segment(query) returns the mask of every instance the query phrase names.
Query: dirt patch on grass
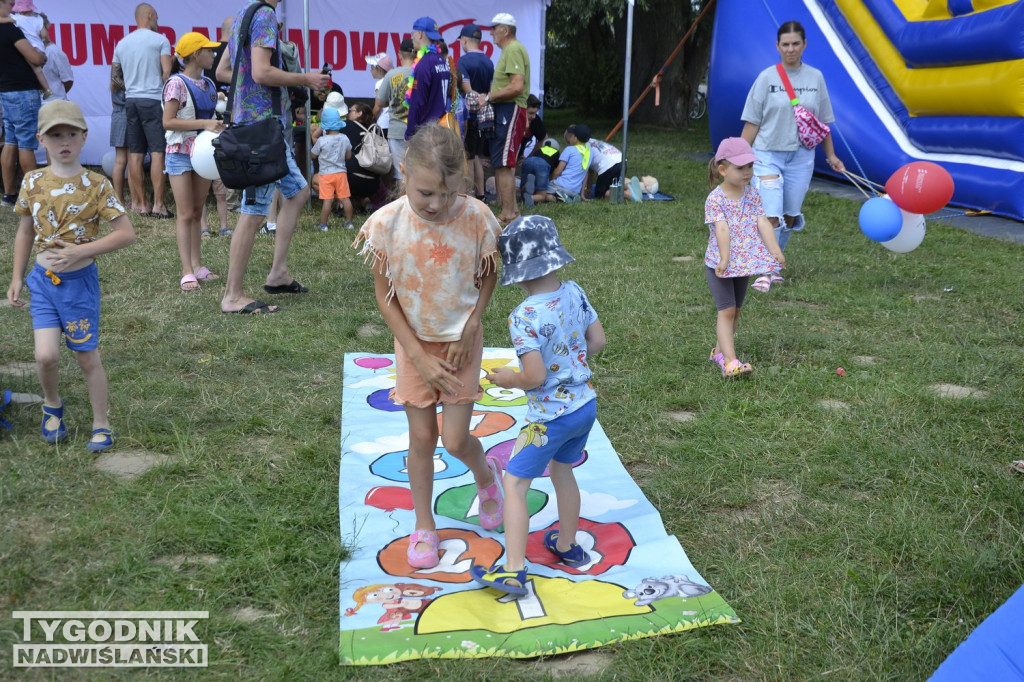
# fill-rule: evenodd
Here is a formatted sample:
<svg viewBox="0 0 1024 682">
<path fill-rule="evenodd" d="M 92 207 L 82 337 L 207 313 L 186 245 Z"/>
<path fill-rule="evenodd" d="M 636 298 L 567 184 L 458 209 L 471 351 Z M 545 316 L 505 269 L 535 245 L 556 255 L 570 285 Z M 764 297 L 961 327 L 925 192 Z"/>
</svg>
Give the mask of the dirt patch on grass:
<svg viewBox="0 0 1024 682">
<path fill-rule="evenodd" d="M 261 609 L 252 607 L 240 607 L 242 608 L 233 609 L 228 612 L 231 617 L 243 622 L 253 622 L 265 618 L 273 618 L 278 616 L 275 613 Z"/>
<path fill-rule="evenodd" d="M 914 301 L 919 303 L 925 301 L 938 301 L 942 300 L 940 296 L 934 295 L 916 295 L 912 297 Z"/>
<path fill-rule="evenodd" d="M 149 452 L 142 450 L 124 450 L 100 455 L 94 463 L 95 467 L 101 471 L 126 480 L 130 480 L 142 475 L 154 467 L 162 465 L 171 459 L 168 456 Z"/>
<path fill-rule="evenodd" d="M 755 500 L 744 506 L 726 510 L 726 513 L 738 522 L 747 522 L 780 513 L 793 506 L 800 496 L 784 481 L 769 480 L 756 483 L 752 496 Z"/>
<path fill-rule="evenodd" d="M 368 322 L 359 326 L 356 332 L 356 338 L 369 338 L 381 335 L 385 333 L 385 327 L 376 323 Z"/>
<path fill-rule="evenodd" d="M 27 514 L 19 514 L 6 519 L 3 525 L 5 536 L 28 542 L 33 545 L 48 543 L 57 532 L 53 523 L 35 515 Z"/>
<path fill-rule="evenodd" d="M 666 413 L 670 419 L 676 422 L 684 423 L 694 421 L 697 419 L 697 414 L 693 412 L 684 410 L 680 410 L 678 411 L 671 411 Z"/>
<path fill-rule="evenodd" d="M 988 392 L 981 389 L 977 389 L 970 387 L 951 384 L 935 384 L 928 387 L 939 397 L 944 398 L 963 399 L 967 398 L 980 399 L 988 397 Z"/>
<path fill-rule="evenodd" d="M 696 259 L 694 256 L 673 256 L 671 261 L 678 262 L 690 262 Z"/>
<path fill-rule="evenodd" d="M 180 554 L 171 556 L 159 557 L 153 560 L 157 563 L 171 566 L 175 571 L 179 570 L 183 567 L 187 567 L 195 565 L 212 565 L 220 562 L 221 558 L 216 555 L 209 554 L 189 555 Z"/>
<path fill-rule="evenodd" d="M 586 652 L 559 656 L 546 657 L 542 660 L 530 663 L 531 667 L 535 668 L 539 676 L 549 675 L 554 678 L 569 677 L 574 679 L 596 677 L 601 675 L 614 663 L 614 658 L 611 654 L 599 652 Z"/>
<path fill-rule="evenodd" d="M 850 405 L 842 401 L 829 399 L 822 399 L 818 404 L 825 409 L 835 411 L 844 411 L 850 409 Z"/>
<path fill-rule="evenodd" d="M 0 366 L 0 374 L 5 374 L 13 377 L 26 378 L 36 376 L 36 364 L 33 362 L 11 362 Z"/>
<path fill-rule="evenodd" d="M 874 365 L 878 363 L 878 359 L 874 356 L 854 356 L 850 358 L 855 363 L 863 365 Z"/>
</svg>

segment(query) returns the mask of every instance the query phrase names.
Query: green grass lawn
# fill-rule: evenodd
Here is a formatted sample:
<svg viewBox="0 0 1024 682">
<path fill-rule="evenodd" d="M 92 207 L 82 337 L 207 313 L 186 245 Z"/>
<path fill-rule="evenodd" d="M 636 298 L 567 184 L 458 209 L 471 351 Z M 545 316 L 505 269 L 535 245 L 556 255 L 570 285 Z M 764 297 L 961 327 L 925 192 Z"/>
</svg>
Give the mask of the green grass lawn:
<svg viewBox="0 0 1024 682">
<path fill-rule="evenodd" d="M 757 368 L 748 380 L 724 381 L 707 359 L 714 340 L 714 309 L 704 277 L 706 166 L 691 156 L 711 150 L 706 127 L 679 131 L 631 126 L 628 153 L 635 172 L 655 175 L 675 203 L 545 205 L 576 261 L 563 274 L 582 283 L 603 321 L 609 345 L 595 363 L 601 422 L 624 462 L 699 570 L 744 622 L 614 645 L 603 680 L 925 679 L 975 626 L 1020 586 L 1024 572 L 1024 478 L 1007 469 L 1023 452 L 1022 248 L 930 222 L 923 246 L 908 255 L 892 254 L 859 233 L 856 204 L 816 193 L 804 204 L 809 226 L 787 248 L 787 282 L 766 295 L 750 291 L 737 340 L 738 353 Z M 73 439 L 56 448 L 40 440 L 38 405 L 8 408 L 15 430 L 0 432 L 0 615 L 16 610 L 209 610 L 211 619 L 198 630 L 210 647 L 210 669 L 173 676 L 227 679 L 532 680 L 544 677 L 545 666 L 504 660 L 433 661 L 374 668 L 337 667 L 340 544 L 337 506 L 342 358 L 345 351 L 391 352 L 392 340 L 374 305 L 371 273 L 351 247 L 351 231 L 317 232 L 319 205 L 303 215 L 291 252 L 291 269 L 312 293 L 261 298 L 283 306 L 277 315 L 244 317 L 219 314 L 222 281 L 182 294 L 173 222 L 140 219 L 137 245 L 100 260 L 104 302 L 101 349 L 110 382 L 112 424 L 121 437 L 115 452 L 166 456 L 165 463 L 130 481 L 99 472 L 85 446 L 91 426 L 84 379 L 69 351 L 64 354 L 60 379 Z M 28 312 L 0 307 L 0 388 L 38 394 Z M 516 287 L 497 290 L 485 317 L 485 344 L 507 347 L 506 313 L 522 298 Z M 249 294 L 259 292 L 271 260 L 272 241 L 259 237 L 245 281 Z M 21 632 L 5 614 L 0 629 L 0 677 L 11 677 L 11 646 Z M 8 277 L 16 217 L 0 212 L 1 273 Z M 229 241 L 218 237 L 205 244 L 205 264 L 224 275 Z M 960 400 L 935 394 L 934 384 L 962 385 L 984 393 Z M 551 114 L 548 128 L 562 131 L 574 113 Z M 614 121 L 588 121 L 602 137 Z"/>
</svg>

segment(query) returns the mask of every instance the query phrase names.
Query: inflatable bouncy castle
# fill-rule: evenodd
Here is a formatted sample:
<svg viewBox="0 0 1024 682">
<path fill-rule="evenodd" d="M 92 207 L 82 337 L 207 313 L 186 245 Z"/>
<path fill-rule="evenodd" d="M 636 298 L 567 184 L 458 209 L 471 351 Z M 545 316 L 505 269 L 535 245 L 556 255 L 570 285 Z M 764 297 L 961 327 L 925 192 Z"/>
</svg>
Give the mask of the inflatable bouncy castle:
<svg viewBox="0 0 1024 682">
<path fill-rule="evenodd" d="M 835 150 L 850 171 L 881 185 L 900 167 L 915 160 L 941 164 L 953 177 L 955 188 L 952 204 L 1024 220 L 1024 0 L 719 0 L 715 18 L 708 92 L 712 142 L 741 133 L 740 116 L 747 93 L 758 72 L 780 60 L 775 45 L 777 27 L 787 20 L 798 20 L 807 31 L 805 62 L 823 71 L 837 120 L 832 126 Z M 834 176 L 818 151 L 817 172 Z"/>
</svg>

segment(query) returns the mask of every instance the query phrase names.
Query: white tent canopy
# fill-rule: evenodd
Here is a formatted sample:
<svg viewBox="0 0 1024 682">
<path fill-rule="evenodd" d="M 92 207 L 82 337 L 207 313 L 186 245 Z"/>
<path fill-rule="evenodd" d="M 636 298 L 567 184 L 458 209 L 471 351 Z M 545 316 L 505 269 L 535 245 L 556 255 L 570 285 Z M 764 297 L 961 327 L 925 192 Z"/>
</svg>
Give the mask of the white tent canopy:
<svg viewBox="0 0 1024 682">
<path fill-rule="evenodd" d="M 332 65 L 334 81 L 341 84 L 347 98 L 372 98 L 374 83 L 364 58 L 385 51 L 398 63 L 397 50 L 403 38 L 409 35 L 415 19 L 426 14 L 435 18 L 447 43 L 455 43 L 453 56 L 457 57 L 457 40 L 462 27 L 468 23 L 487 24 L 499 12 L 511 12 L 517 19 L 517 34 L 529 53 L 532 65 L 530 91 L 542 96 L 545 0 L 504 0 L 500 3 L 451 0 L 439 6 L 412 0 L 395 0 L 389 3 L 309 3 L 309 43 L 312 67 L 318 68 L 326 61 Z M 37 7 L 48 15 L 55 28 L 55 41 L 71 59 L 75 84 L 69 97 L 81 106 L 91 130 L 81 158 L 84 163 L 98 165 L 109 148 L 109 117 L 111 108 L 108 84 L 114 45 L 132 29 L 137 0 L 93 0 L 88 2 L 65 0 L 38 0 Z M 214 7 L 198 0 L 182 0 L 172 3 L 151 2 L 159 13 L 160 30 L 173 45 L 181 34 L 194 30 L 217 38 L 223 19 L 241 8 L 240 2 L 216 2 Z M 305 54 L 303 35 L 303 5 L 281 3 L 277 10 L 287 26 L 289 39 L 299 44 L 301 53 Z M 485 28 L 483 48 L 495 61 L 501 52 L 490 40 Z"/>
</svg>

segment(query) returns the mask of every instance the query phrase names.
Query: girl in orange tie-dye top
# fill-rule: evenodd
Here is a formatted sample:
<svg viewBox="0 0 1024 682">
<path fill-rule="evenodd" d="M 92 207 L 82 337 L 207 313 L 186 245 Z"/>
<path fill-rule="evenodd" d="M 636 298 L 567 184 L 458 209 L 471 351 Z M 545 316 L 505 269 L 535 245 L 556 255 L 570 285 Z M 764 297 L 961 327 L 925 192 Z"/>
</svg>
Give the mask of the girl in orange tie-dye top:
<svg viewBox="0 0 1024 682">
<path fill-rule="evenodd" d="M 406 557 L 414 568 L 431 568 L 439 563 L 439 539 L 432 511 L 434 453 L 439 433 L 436 405 L 444 407 L 440 435 L 445 449 L 469 468 L 478 489 L 480 525 L 493 531 L 504 521 L 500 463 L 485 455 L 480 441 L 469 432 L 474 403 L 482 394 L 479 381 L 483 346 L 481 318 L 497 281 L 497 238 L 502 229 L 487 205 L 460 192 L 466 186 L 464 145 L 456 133 L 433 123 L 420 128 L 410 140 L 402 170 L 407 194 L 373 213 L 360 231 L 355 243 L 365 239 L 362 251 L 373 266 L 376 303 L 395 337 L 397 376 L 391 399 L 404 407 L 410 427 L 408 471 L 416 518 Z"/>
</svg>

